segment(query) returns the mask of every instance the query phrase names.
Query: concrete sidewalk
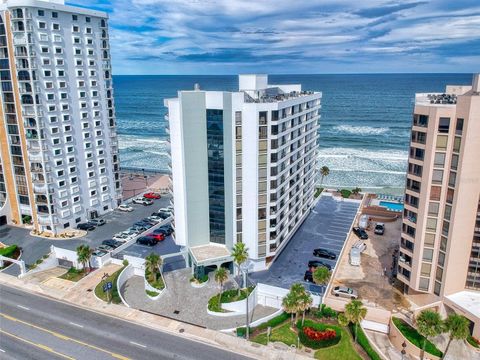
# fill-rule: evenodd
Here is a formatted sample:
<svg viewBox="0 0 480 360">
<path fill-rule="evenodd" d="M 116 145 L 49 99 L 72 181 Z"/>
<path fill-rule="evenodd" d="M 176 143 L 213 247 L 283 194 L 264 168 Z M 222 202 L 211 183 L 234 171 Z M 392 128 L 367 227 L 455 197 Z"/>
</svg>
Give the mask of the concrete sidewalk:
<svg viewBox="0 0 480 360">
<path fill-rule="evenodd" d="M 226 349 L 239 354 L 257 359 L 308 359 L 311 358 L 297 353 L 292 350 L 287 351 L 276 349 L 273 345 L 264 346 L 249 342 L 243 339 L 212 330 L 202 328 L 159 316 L 146 313 L 120 305 L 108 304 L 94 297 L 94 287 L 99 283 L 104 272 L 112 273 L 121 267 L 112 264 L 105 267 L 100 271 L 96 271 L 83 279 L 70 289 L 49 287 L 35 281 L 27 279 L 20 279 L 0 272 L 0 283 L 4 285 L 9 286 L 71 304 L 85 309 L 128 321 L 160 331 L 169 333 L 219 348 Z"/>
</svg>

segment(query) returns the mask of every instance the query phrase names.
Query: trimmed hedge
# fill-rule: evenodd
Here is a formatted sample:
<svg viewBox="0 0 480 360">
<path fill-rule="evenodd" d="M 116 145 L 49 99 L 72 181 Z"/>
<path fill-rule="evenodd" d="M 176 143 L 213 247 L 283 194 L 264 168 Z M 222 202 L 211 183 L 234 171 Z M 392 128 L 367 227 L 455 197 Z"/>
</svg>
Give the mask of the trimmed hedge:
<svg viewBox="0 0 480 360">
<path fill-rule="evenodd" d="M 0 255 L 7 257 L 11 257 L 17 249 L 17 245 L 10 245 L 10 246 L 3 248 L 0 249 Z"/>
<path fill-rule="evenodd" d="M 479 347 L 480 349 L 480 344 L 474 337 L 470 336 L 467 337 L 467 342 L 474 347 L 478 349 Z"/>
<path fill-rule="evenodd" d="M 146 290 L 145 290 L 147 295 L 152 296 L 150 297 L 155 297 L 159 295 L 159 293 L 154 291 Z"/>
<path fill-rule="evenodd" d="M 362 347 L 370 358 L 372 360 L 381 360 L 382 358 L 376 352 L 370 344 L 361 326 L 358 326 L 357 329 L 358 329 L 357 340 L 358 344 Z M 354 337 L 355 335 L 355 327 L 351 322 L 349 325 L 350 332 L 351 332 Z"/>
<path fill-rule="evenodd" d="M 290 319 L 290 314 L 283 312 L 283 313 L 271 319 L 266 322 L 261 324 L 256 327 L 250 327 L 249 329 L 250 333 L 252 333 L 257 330 L 263 330 L 269 328 L 267 327 L 271 327 L 273 328 L 281 324 L 287 320 Z M 246 327 L 240 327 L 236 329 L 237 336 L 245 336 L 246 331 Z"/>
<path fill-rule="evenodd" d="M 422 349 L 424 338 L 418 331 L 403 320 L 395 317 L 393 317 L 392 320 L 394 324 L 407 339 L 416 346 L 420 349 Z M 427 340 L 425 347 L 425 352 L 426 352 L 435 356 L 442 357 L 443 355 L 442 351 L 439 350 L 434 344 Z"/>
<path fill-rule="evenodd" d="M 321 319 L 322 318 L 337 318 L 338 314 L 336 311 L 329 307 L 324 304 L 322 304 L 319 311 L 316 312 L 315 316 Z"/>
<path fill-rule="evenodd" d="M 303 327 L 300 319 L 297 323 L 297 328 L 299 329 L 298 334 L 300 341 L 303 345 L 312 349 L 319 349 L 329 347 L 335 345 L 339 343 L 341 339 L 341 329 L 337 326 L 333 325 L 329 325 L 321 323 L 317 323 L 310 320 L 305 320 Z M 333 330 L 336 332 L 336 336 L 332 339 L 317 341 L 311 339 L 304 333 L 303 328 L 308 327 L 318 331 Z"/>
<path fill-rule="evenodd" d="M 225 310 L 221 308 L 221 306 L 220 299 L 218 295 L 214 295 L 213 297 L 209 299 L 208 304 L 208 310 L 215 312 L 225 312 Z"/>
<path fill-rule="evenodd" d="M 352 193 L 351 191 L 346 189 L 342 189 L 341 191 L 340 189 L 341 196 L 344 198 L 349 198 Z"/>
</svg>

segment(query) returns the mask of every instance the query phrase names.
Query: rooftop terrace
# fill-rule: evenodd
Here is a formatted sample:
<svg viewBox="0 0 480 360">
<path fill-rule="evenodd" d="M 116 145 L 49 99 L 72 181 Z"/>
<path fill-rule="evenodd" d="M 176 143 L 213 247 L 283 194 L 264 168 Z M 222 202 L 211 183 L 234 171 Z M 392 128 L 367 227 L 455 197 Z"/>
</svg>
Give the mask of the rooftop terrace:
<svg viewBox="0 0 480 360">
<path fill-rule="evenodd" d="M 439 93 L 421 93 L 416 95 L 415 102 L 418 104 L 425 105 L 429 104 L 436 105 L 455 105 L 457 102 L 457 95 L 453 94 Z"/>
<path fill-rule="evenodd" d="M 296 98 L 316 94 L 312 91 L 299 91 L 283 92 L 280 88 L 276 87 L 274 88 L 269 88 L 252 92 L 244 92 L 245 98 L 245 102 L 250 103 L 271 103 L 283 101 Z"/>
</svg>

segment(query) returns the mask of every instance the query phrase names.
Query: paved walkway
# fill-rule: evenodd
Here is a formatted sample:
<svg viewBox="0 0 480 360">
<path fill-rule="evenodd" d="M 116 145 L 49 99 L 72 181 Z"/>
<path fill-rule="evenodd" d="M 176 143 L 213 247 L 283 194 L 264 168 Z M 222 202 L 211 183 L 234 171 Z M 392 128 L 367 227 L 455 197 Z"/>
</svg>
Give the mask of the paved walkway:
<svg viewBox="0 0 480 360">
<path fill-rule="evenodd" d="M 157 300 L 152 300 L 147 297 L 144 290 L 143 277 L 135 276 L 128 280 L 122 288 L 122 292 L 127 302 L 131 307 L 154 313 L 181 321 L 190 323 L 216 330 L 228 329 L 245 325 L 245 316 L 241 316 L 221 317 L 208 314 L 207 309 L 208 300 L 219 292 L 219 287 L 211 277 L 207 285 L 201 288 L 194 288 L 190 285 L 191 269 L 186 269 L 164 274 L 166 285 L 165 293 Z M 257 305 L 251 315 L 251 322 L 269 315 L 277 311 L 278 309 Z M 234 284 L 230 281 L 225 284 L 225 289 L 234 288 Z"/>
<path fill-rule="evenodd" d="M 369 330 L 364 330 L 364 331 L 370 340 L 371 343 L 379 349 L 381 354 L 383 354 L 385 359 L 392 360 L 413 360 L 413 358 L 408 355 L 406 355 L 402 358 L 401 352 L 394 347 L 391 343 L 389 339 L 387 334 L 385 334 Z"/>
</svg>

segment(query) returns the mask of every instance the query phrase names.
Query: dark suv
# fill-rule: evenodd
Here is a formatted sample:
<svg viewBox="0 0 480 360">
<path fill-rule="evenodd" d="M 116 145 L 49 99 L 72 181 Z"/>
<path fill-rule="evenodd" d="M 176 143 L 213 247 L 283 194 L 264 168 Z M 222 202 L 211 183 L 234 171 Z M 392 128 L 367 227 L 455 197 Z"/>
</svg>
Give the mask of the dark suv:
<svg viewBox="0 0 480 360">
<path fill-rule="evenodd" d="M 318 248 L 313 250 L 313 255 L 317 257 L 325 258 L 334 260 L 335 258 L 336 260 L 336 254 L 328 250 L 322 248 Z"/>
<path fill-rule="evenodd" d="M 77 229 L 90 231 L 95 230 L 96 226 L 91 223 L 80 223 L 77 225 Z"/>
<path fill-rule="evenodd" d="M 313 273 L 309 270 L 308 269 L 305 273 L 304 277 L 304 281 L 308 282 L 312 282 L 312 283 L 314 282 L 313 277 Z"/>
<path fill-rule="evenodd" d="M 353 227 L 352 230 L 356 236 L 363 240 L 364 240 L 368 239 L 368 235 L 366 231 L 365 230 L 360 228 L 361 227 Z"/>
<path fill-rule="evenodd" d="M 139 238 L 136 240 L 137 245 L 138 244 L 150 246 L 153 246 L 157 244 L 157 242 L 154 238 L 146 236 L 143 236 Z"/>
<path fill-rule="evenodd" d="M 329 270 L 331 270 L 331 265 L 324 262 L 320 260 L 312 260 L 308 262 L 308 268 L 315 268 L 323 266 L 327 268 Z"/>
</svg>

